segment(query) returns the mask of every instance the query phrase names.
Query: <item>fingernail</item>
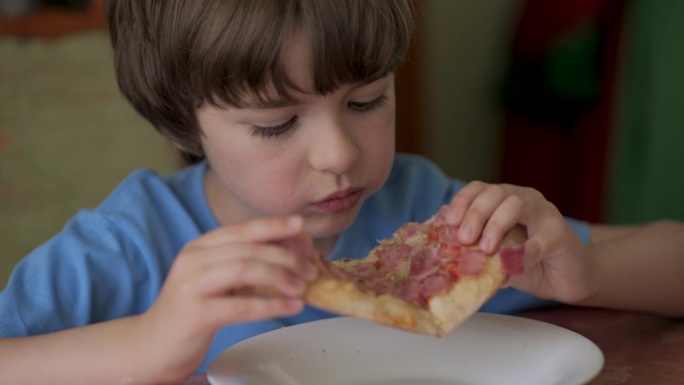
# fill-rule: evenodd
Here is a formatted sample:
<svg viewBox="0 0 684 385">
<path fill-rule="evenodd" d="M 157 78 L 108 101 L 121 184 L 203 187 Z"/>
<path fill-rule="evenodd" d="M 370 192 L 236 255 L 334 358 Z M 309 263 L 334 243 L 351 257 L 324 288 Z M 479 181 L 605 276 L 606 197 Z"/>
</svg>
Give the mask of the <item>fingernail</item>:
<svg viewBox="0 0 684 385">
<path fill-rule="evenodd" d="M 303 223 L 303 218 L 300 216 L 292 216 L 287 219 L 287 226 L 292 229 L 300 229 Z"/>
<path fill-rule="evenodd" d="M 297 309 L 302 308 L 304 307 L 303 300 L 298 298 L 288 298 L 286 299 L 285 300 L 286 306 L 291 309 Z"/>
<path fill-rule="evenodd" d="M 473 230 L 472 226 L 468 225 L 461 227 L 459 231 L 459 234 L 461 238 L 467 241 L 471 240 L 472 234 L 473 234 Z"/>
<path fill-rule="evenodd" d="M 316 266 L 312 264 L 306 264 L 304 270 L 305 268 L 305 274 L 306 278 L 313 279 L 317 276 L 318 270 Z"/>
<path fill-rule="evenodd" d="M 452 209 L 447 212 L 447 216 L 446 217 L 447 223 L 454 224 L 456 224 L 458 221 L 460 217 L 460 215 L 459 211 L 455 209 Z"/>
<path fill-rule="evenodd" d="M 298 277 L 291 277 L 290 280 L 291 284 L 298 290 L 302 290 L 305 286 L 306 285 L 303 279 L 302 279 Z"/>
<path fill-rule="evenodd" d="M 480 243 L 480 249 L 487 254 L 491 253 L 492 252 L 491 248 L 492 246 L 492 242 L 490 238 L 488 237 L 483 237 L 483 238 Z"/>
</svg>

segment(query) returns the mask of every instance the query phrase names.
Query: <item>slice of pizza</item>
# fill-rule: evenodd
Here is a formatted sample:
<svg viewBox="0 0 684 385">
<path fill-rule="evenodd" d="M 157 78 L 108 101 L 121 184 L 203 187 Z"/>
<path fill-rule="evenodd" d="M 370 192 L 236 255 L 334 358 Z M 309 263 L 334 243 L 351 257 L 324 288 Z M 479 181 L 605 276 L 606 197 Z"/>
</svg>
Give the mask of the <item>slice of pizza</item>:
<svg viewBox="0 0 684 385">
<path fill-rule="evenodd" d="M 319 275 L 307 288 L 304 298 L 308 304 L 337 313 L 358 317 L 405 330 L 436 336 L 446 335 L 479 309 L 504 283 L 509 275 L 523 273 L 524 243 L 527 237 L 525 228 L 518 225 L 506 234 L 498 251 L 492 255 L 486 255 L 475 246 L 462 246 L 456 238 L 458 228 L 445 223 L 446 207 L 442 207 L 436 215 L 424 223 L 411 222 L 401 227 L 392 238 L 381 241 L 365 259 L 348 259 L 329 261 L 322 258 L 318 259 Z"/>
</svg>

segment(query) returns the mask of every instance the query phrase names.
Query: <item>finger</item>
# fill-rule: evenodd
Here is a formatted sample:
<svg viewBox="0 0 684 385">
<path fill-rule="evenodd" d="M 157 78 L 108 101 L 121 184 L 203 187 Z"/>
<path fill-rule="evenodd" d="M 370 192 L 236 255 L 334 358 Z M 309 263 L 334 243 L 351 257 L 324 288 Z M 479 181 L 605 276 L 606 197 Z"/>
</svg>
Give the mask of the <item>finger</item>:
<svg viewBox="0 0 684 385">
<path fill-rule="evenodd" d="M 502 239 L 509 230 L 518 223 L 524 208 L 524 201 L 520 196 L 514 195 L 510 195 L 499 205 L 491 216 L 487 221 L 480 240 L 479 245 L 480 249 L 487 254 L 493 254 L 498 248 Z"/>
<path fill-rule="evenodd" d="M 312 238 L 310 236 L 303 234 L 297 234 L 295 236 L 269 243 L 274 244 L 292 251 L 299 256 L 312 262 L 316 261 L 319 257 L 320 254 L 314 246 Z"/>
<path fill-rule="evenodd" d="M 510 275 L 504 286 L 512 286 L 525 291 L 533 291 L 537 286 L 541 284 L 543 277 L 537 275 L 539 274 L 543 274 L 543 269 L 534 269 L 541 261 L 541 246 L 536 239 L 528 239 L 528 241 L 524 243 L 524 249 L 525 251 L 523 265 L 524 263 L 524 273 L 522 274 Z M 536 272 L 534 276 L 530 276 L 531 272 Z"/>
<path fill-rule="evenodd" d="M 505 199 L 506 195 L 506 190 L 500 185 L 489 185 L 475 197 L 465 214 L 458 233 L 459 241 L 465 244 L 470 244 L 474 242 L 479 238 L 486 223 L 495 211 Z"/>
<path fill-rule="evenodd" d="M 311 258 L 304 258 L 295 250 L 288 249 L 277 244 L 241 243 L 222 244 L 209 249 L 205 249 L 197 250 L 185 253 L 182 257 L 188 263 L 193 263 L 203 269 L 226 263 L 230 261 L 249 260 L 259 261 L 283 268 L 308 279 L 314 278 L 317 271 Z"/>
<path fill-rule="evenodd" d="M 304 279 L 286 270 L 270 264 L 252 260 L 241 260 L 211 267 L 193 278 L 196 295 L 201 297 L 222 295 L 234 289 L 251 288 L 258 288 L 263 291 L 278 293 L 284 296 L 296 297 L 302 294 L 306 285 Z"/>
<path fill-rule="evenodd" d="M 276 318 L 294 315 L 302 311 L 304 307 L 303 300 L 299 298 L 277 297 L 233 297 L 231 298 L 225 297 L 214 298 L 207 301 L 203 317 L 205 317 L 209 323 L 217 327 L 230 324 Z"/>
<path fill-rule="evenodd" d="M 446 217 L 446 222 L 455 226 L 459 226 L 463 219 L 464 215 L 474 200 L 488 185 L 488 184 L 478 181 L 474 181 L 469 183 L 464 187 L 453 197 L 451 202 L 449 205 L 449 210 Z"/>
<path fill-rule="evenodd" d="M 540 244 L 537 239 L 529 239 L 524 245 L 525 254 L 524 255 L 524 267 L 525 271 L 529 270 L 541 262 L 541 252 L 542 248 Z"/>
<path fill-rule="evenodd" d="M 542 257 L 554 257 L 548 251 L 553 250 L 557 251 L 554 253 L 563 254 L 566 252 L 562 247 L 566 242 L 563 241 L 563 234 L 566 234 L 565 224 L 562 218 L 544 221 L 532 231 L 527 230 L 529 238 L 524 244 L 524 271 L 527 273 L 535 270 L 543 273 L 545 269 L 534 269 L 543 263 Z"/>
<path fill-rule="evenodd" d="M 193 242 L 194 247 L 213 247 L 222 244 L 239 241 L 244 242 L 265 242 L 283 239 L 300 234 L 303 228 L 303 218 L 299 216 L 289 216 L 291 217 L 261 218 L 252 220 L 236 225 L 220 228 L 210 232 Z"/>
</svg>

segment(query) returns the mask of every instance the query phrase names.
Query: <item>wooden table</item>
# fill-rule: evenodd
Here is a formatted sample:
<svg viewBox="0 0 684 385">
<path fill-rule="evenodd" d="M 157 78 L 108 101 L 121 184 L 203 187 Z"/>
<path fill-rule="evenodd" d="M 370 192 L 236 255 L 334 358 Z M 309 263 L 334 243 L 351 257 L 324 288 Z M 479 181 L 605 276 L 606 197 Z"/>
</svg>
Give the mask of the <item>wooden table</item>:
<svg viewBox="0 0 684 385">
<path fill-rule="evenodd" d="M 523 316 L 557 325 L 576 332 L 590 339 L 603 351 L 605 358 L 605 365 L 597 377 L 588 384 L 595 385 L 614 385 L 618 384 L 635 385 L 669 385 L 684 384 L 684 320 L 676 320 L 637 313 L 599 309 L 563 307 L 541 310 L 524 313 Z"/>
<path fill-rule="evenodd" d="M 637 313 L 565 306 L 522 313 L 521 316 L 557 325 L 576 332 L 593 341 L 605 354 L 605 366 L 596 378 L 588 384 L 593 385 L 684 385 L 684 320 L 676 320 Z M 205 375 L 196 375 L 181 382 L 176 385 L 209 385 Z"/>
</svg>

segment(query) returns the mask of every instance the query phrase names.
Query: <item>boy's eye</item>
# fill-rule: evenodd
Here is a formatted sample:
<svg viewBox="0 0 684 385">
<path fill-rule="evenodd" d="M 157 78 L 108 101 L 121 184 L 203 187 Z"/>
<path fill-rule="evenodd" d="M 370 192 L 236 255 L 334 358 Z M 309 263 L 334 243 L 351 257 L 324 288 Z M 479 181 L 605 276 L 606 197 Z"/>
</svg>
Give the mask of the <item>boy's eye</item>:
<svg viewBox="0 0 684 385">
<path fill-rule="evenodd" d="M 284 134 L 288 132 L 296 123 L 299 117 L 295 116 L 283 124 L 275 126 L 271 126 L 267 127 L 254 125 L 251 128 L 251 136 L 260 136 L 264 138 L 270 138 L 279 136 Z"/>
<path fill-rule="evenodd" d="M 348 107 L 353 110 L 359 112 L 367 112 L 372 111 L 381 107 L 388 101 L 388 97 L 384 94 L 379 97 L 371 101 L 367 102 L 349 102 Z"/>
</svg>

